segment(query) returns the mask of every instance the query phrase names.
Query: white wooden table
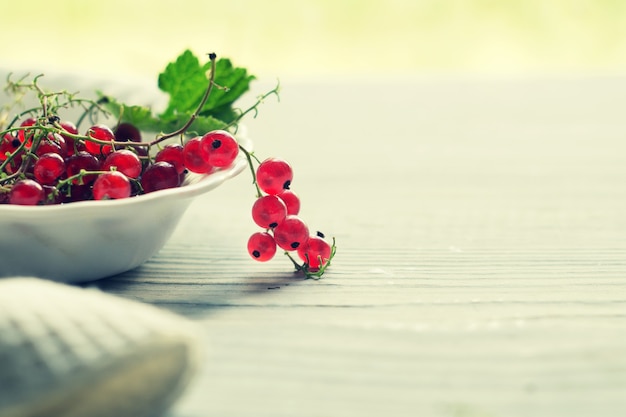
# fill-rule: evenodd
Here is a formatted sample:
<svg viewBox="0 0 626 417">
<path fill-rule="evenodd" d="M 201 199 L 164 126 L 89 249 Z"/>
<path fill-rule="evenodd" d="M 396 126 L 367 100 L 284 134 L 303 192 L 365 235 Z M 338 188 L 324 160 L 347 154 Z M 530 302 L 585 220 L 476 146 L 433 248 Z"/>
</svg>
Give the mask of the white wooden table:
<svg viewBox="0 0 626 417">
<path fill-rule="evenodd" d="M 292 189 L 302 197 L 302 215 L 313 229 L 337 237 L 338 253 L 332 267 L 321 281 L 298 279 L 282 255 L 265 265 L 250 260 L 244 248 L 248 235 L 257 230 L 249 216 L 254 194 L 247 172 L 194 202 L 174 236 L 158 256 L 136 270 L 98 283 L 107 292 L 157 305 L 201 322 L 206 338 L 206 363 L 169 417 L 444 416 L 462 417 L 523 416 L 626 416 L 626 78 L 551 78 L 514 80 L 461 78 L 292 82 L 283 79 L 280 104 L 270 98 L 248 127 L 259 157 L 280 156 L 292 162 L 296 173 Z"/>
</svg>

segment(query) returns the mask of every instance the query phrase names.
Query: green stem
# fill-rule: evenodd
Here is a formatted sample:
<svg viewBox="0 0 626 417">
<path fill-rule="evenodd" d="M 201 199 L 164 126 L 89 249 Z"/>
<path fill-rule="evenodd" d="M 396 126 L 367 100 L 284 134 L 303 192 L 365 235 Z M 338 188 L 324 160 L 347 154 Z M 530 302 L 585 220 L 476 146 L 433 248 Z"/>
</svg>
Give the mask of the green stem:
<svg viewBox="0 0 626 417">
<path fill-rule="evenodd" d="M 57 189 L 61 189 L 61 188 L 72 184 L 75 180 L 79 180 L 79 186 L 83 177 L 89 175 L 99 175 L 111 172 L 112 171 L 104 171 L 100 170 L 92 171 L 88 171 L 82 168 L 78 173 L 59 181 L 56 186 Z M 138 183 L 137 179 L 129 177 L 126 178 L 133 182 Z"/>
<path fill-rule="evenodd" d="M 279 99 L 280 99 L 279 93 L 280 89 L 280 83 L 277 83 L 276 87 L 262 95 L 258 97 L 255 103 L 244 111 L 243 111 L 232 121 L 226 126 L 226 129 L 233 126 L 237 125 L 247 114 L 253 111 L 255 112 L 254 117 L 258 114 L 258 106 L 264 102 L 269 96 L 274 95 Z"/>
<path fill-rule="evenodd" d="M 98 171 L 90 172 L 84 169 L 81 169 L 78 173 L 68 177 L 65 179 L 58 182 L 56 186 L 57 189 L 61 189 L 63 187 L 67 185 L 71 185 L 74 181 L 74 180 L 78 180 L 78 185 L 81 185 L 83 183 L 82 178 L 87 175 L 93 174 L 97 174 L 105 171 Z"/>
<path fill-rule="evenodd" d="M 322 263 L 321 267 L 315 271 L 311 271 L 309 266 L 309 262 L 305 262 L 300 264 L 293 258 L 289 252 L 285 252 L 285 255 L 290 259 L 294 266 L 297 272 L 302 272 L 306 279 L 311 279 L 318 280 L 322 277 L 326 270 L 331 264 L 331 262 L 335 255 L 337 250 L 335 238 L 333 238 L 331 248 L 331 252 L 328 260 L 324 263 Z"/>
<path fill-rule="evenodd" d="M 25 110 L 15 116 L 12 120 L 7 127 L 7 129 L 10 129 L 15 123 L 26 115 L 31 114 L 37 112 L 40 108 L 41 107 L 36 107 L 26 110 Z M 3 134 L 6 132 L 2 132 Z"/>
<path fill-rule="evenodd" d="M 256 189 L 257 195 L 256 197 L 259 198 L 263 195 L 257 181 L 256 174 L 253 163 L 252 159 L 254 158 L 257 162 L 259 162 L 253 154 L 243 147 L 244 146 L 239 145 L 239 149 L 243 152 L 246 157 L 253 181 L 253 185 L 254 185 Z"/>
</svg>

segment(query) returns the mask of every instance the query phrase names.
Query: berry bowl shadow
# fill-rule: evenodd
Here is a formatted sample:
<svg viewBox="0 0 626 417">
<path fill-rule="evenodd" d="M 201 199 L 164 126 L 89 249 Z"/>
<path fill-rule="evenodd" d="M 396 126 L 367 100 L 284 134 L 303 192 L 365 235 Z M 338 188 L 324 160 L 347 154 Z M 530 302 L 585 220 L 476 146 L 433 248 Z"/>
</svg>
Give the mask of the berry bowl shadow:
<svg viewBox="0 0 626 417">
<path fill-rule="evenodd" d="M 189 174 L 182 186 L 118 200 L 84 201 L 48 206 L 21 206 L 5 204 L 0 205 L 0 277 L 19 276 L 31 276 L 69 283 L 87 282 L 115 275 L 135 268 L 156 254 L 166 243 L 194 198 L 212 190 L 242 172 L 247 166 L 247 160 L 241 152 L 231 166 L 205 175 Z M 250 140 L 243 136 L 237 139 L 247 149 L 253 148 Z"/>
</svg>

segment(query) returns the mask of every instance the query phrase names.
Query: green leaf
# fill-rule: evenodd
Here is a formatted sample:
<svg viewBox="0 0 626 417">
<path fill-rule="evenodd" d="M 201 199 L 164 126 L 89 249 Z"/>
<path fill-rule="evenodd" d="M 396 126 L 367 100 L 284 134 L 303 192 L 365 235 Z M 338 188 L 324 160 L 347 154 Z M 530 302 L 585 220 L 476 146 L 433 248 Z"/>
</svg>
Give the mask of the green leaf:
<svg viewBox="0 0 626 417">
<path fill-rule="evenodd" d="M 158 87 L 163 91 L 169 94 L 170 98 L 167 108 L 162 114 L 163 117 L 168 118 L 177 113 L 182 113 L 195 110 L 201 99 L 204 92 L 208 86 L 208 80 L 205 69 L 201 66 L 199 61 L 190 50 L 186 50 L 173 62 L 168 64 L 163 72 L 158 76 Z"/>
<path fill-rule="evenodd" d="M 113 98 L 107 96 L 108 101 L 102 105 L 117 118 L 121 122 L 128 122 L 133 124 L 139 129 L 144 131 L 157 132 L 162 130 L 163 120 L 153 116 L 152 111 L 149 107 L 134 105 L 126 105 Z M 105 96 L 100 92 L 97 93 L 102 97 Z"/>
<path fill-rule="evenodd" d="M 235 111 L 230 104 L 222 106 L 212 109 L 207 113 L 211 115 L 210 116 L 229 123 L 230 122 L 240 115 L 240 112 Z M 200 113 L 201 116 L 204 116 L 204 113 Z"/>
<path fill-rule="evenodd" d="M 199 135 L 201 135 L 212 130 L 225 129 L 227 125 L 227 123 L 219 119 L 215 118 L 211 116 L 207 116 L 203 117 L 199 117 L 193 122 L 187 132 L 194 132 Z M 184 121 L 188 120 L 191 115 L 187 115 Z"/>
<path fill-rule="evenodd" d="M 197 109 L 209 84 L 211 61 L 201 64 L 199 59 L 189 50 L 185 50 L 176 60 L 168 64 L 158 78 L 158 88 L 169 95 L 169 101 L 164 111 L 156 115 L 149 107 L 125 104 L 110 97 L 104 107 L 121 121 L 132 123 L 142 131 L 169 133 L 181 128 L 192 116 Z M 202 134 L 212 130 L 223 129 L 240 114 L 233 107 L 233 103 L 249 90 L 250 82 L 256 78 L 248 73 L 246 69 L 234 67 L 229 59 L 222 58 L 217 61 L 213 88 L 206 102 L 187 132 Z M 104 93 L 98 92 L 101 97 L 105 97 Z"/>
<path fill-rule="evenodd" d="M 239 97 L 249 90 L 250 82 L 256 78 L 248 74 L 246 69 L 234 67 L 229 59 L 221 59 L 216 62 L 216 69 L 215 84 L 224 88 L 218 88 L 213 91 L 202 110 L 201 113 L 209 113 L 217 110 L 229 106 Z M 204 65 L 206 69 L 210 68 L 210 62 Z"/>
</svg>

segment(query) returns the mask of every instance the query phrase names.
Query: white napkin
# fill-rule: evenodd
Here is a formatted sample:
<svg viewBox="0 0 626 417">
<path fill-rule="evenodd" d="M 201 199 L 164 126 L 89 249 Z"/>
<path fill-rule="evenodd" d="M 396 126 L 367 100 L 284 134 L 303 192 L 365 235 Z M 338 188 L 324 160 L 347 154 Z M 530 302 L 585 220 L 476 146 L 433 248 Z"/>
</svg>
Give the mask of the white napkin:
<svg viewBox="0 0 626 417">
<path fill-rule="evenodd" d="M 113 296 L 94 289 L 85 289 L 33 278 L 18 277 L 0 280 L 0 416 L 7 417 L 63 416 L 118 417 L 152 417 L 165 411 L 181 393 L 193 374 L 199 360 L 199 333 L 194 324 L 183 318 L 151 306 Z"/>
</svg>

